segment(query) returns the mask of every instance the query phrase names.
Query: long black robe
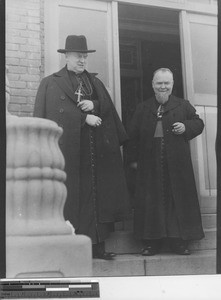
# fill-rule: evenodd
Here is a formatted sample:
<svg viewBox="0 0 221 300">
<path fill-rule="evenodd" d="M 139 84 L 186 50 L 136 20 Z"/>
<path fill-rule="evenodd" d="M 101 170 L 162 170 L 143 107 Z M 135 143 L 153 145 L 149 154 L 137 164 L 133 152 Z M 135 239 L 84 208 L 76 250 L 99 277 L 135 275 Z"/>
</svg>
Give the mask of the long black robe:
<svg viewBox="0 0 221 300">
<path fill-rule="evenodd" d="M 34 116 L 46 118 L 50 119 L 58 123 L 63 129 L 63 134 L 59 142 L 59 144 L 65 159 L 65 171 L 67 175 L 66 185 L 68 193 L 64 209 L 64 217 L 71 222 L 78 232 L 79 226 L 83 229 L 82 216 L 87 222 L 87 215 L 82 214 L 82 206 L 80 202 L 81 198 L 80 192 L 90 193 L 92 185 L 91 178 L 91 167 L 85 172 L 87 165 L 81 165 L 83 162 L 91 165 L 91 149 L 88 148 L 90 144 L 84 141 L 90 138 L 89 127 L 85 122 L 86 114 L 81 111 L 77 106 L 77 97 L 75 93 L 77 86 L 73 87 L 73 83 L 70 79 L 66 67 L 57 72 L 43 79 L 39 87 L 35 103 Z M 85 71 L 94 89 L 94 93 L 99 103 L 99 115 L 102 120 L 102 126 L 92 129 L 96 150 L 96 212 L 97 222 L 102 223 L 110 223 L 123 218 L 127 212 L 127 206 L 128 196 L 121 155 L 120 146 L 127 138 L 126 133 L 108 93 L 102 82 L 96 76 Z M 89 155 L 85 154 L 88 161 L 82 159 L 83 153 L 88 151 Z M 106 229 L 102 235 L 99 239 L 106 239 Z M 94 239 L 94 234 L 87 233 Z M 81 186 L 84 180 L 85 189 Z M 88 224 L 84 226 L 89 228 Z M 81 178 L 85 176 L 85 180 Z"/>
<path fill-rule="evenodd" d="M 173 199 L 169 202 L 175 206 L 171 211 L 175 211 L 179 230 L 179 236 L 185 240 L 200 239 L 204 237 L 198 200 L 190 152 L 189 141 L 201 133 L 204 127 L 203 121 L 198 116 L 193 106 L 186 100 L 181 99 L 171 95 L 168 101 L 165 105 L 162 121 L 165 151 L 163 155 L 166 163 L 167 173 L 166 177 L 170 195 Z M 167 232 L 165 224 L 165 207 L 163 207 L 163 203 L 160 178 L 163 166 L 159 166 L 161 159 L 161 152 L 157 154 L 155 145 L 156 141 L 154 137 L 157 121 L 157 112 L 156 99 L 153 97 L 142 103 L 138 106 L 132 120 L 130 132 L 131 142 L 131 150 L 129 161 L 137 161 L 138 163 L 136 186 L 135 217 L 135 234 L 138 238 L 145 239 L 157 239 L 167 237 Z M 186 130 L 184 134 L 180 135 L 175 135 L 172 131 L 172 124 L 176 122 L 181 122 L 185 124 Z M 172 230 L 177 226 L 172 225 Z"/>
</svg>

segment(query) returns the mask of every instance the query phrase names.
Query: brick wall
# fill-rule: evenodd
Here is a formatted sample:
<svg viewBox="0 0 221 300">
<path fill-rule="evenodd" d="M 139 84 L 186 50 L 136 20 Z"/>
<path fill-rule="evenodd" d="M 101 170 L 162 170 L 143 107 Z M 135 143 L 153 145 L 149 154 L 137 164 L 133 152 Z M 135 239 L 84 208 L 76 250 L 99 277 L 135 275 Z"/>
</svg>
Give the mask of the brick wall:
<svg viewBox="0 0 221 300">
<path fill-rule="evenodd" d="M 44 70 L 43 63 L 43 39 L 44 35 L 43 20 L 43 0 L 6 0 L 6 63 L 8 70 L 8 77 L 10 85 L 10 90 L 11 94 L 9 107 L 8 108 L 11 113 L 21 116 L 31 116 L 33 111 L 35 96 Z"/>
</svg>

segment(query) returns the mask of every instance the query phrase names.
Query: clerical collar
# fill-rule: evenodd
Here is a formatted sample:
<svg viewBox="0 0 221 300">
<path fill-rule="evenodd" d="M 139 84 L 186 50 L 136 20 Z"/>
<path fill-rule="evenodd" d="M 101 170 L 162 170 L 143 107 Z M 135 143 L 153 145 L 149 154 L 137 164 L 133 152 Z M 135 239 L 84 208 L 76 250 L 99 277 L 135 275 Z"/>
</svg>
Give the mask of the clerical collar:
<svg viewBox="0 0 221 300">
<path fill-rule="evenodd" d="M 79 73 L 73 72 L 75 71 L 69 70 L 67 68 L 67 70 L 70 75 L 74 75 L 80 77 L 84 74 L 85 74 L 85 69 L 83 72 Z"/>
</svg>

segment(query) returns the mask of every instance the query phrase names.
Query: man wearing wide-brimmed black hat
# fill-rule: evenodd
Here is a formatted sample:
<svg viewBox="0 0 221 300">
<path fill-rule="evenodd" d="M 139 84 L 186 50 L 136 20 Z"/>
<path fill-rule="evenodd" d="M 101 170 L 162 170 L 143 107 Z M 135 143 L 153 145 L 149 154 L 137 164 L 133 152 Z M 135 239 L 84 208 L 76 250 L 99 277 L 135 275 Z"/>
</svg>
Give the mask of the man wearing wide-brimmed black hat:
<svg viewBox="0 0 221 300">
<path fill-rule="evenodd" d="M 125 215 L 128 197 L 121 156 L 120 147 L 127 137 L 123 126 L 107 91 L 102 82 L 93 74 L 89 73 L 85 70 L 88 53 L 96 52 L 93 50 L 88 50 L 85 36 L 69 35 L 66 40 L 65 48 L 57 51 L 65 54 L 66 66 L 59 71 L 43 79 L 39 87 L 35 103 L 34 116 L 50 119 L 58 123 L 63 129 L 63 134 L 59 142 L 65 159 L 65 169 L 67 176 L 66 184 L 68 193 L 64 209 L 64 217 L 72 223 L 77 234 L 85 234 L 93 240 L 93 258 L 111 259 L 116 255 L 111 252 L 106 252 L 104 242 L 112 229 L 114 221 L 118 220 Z"/>
</svg>

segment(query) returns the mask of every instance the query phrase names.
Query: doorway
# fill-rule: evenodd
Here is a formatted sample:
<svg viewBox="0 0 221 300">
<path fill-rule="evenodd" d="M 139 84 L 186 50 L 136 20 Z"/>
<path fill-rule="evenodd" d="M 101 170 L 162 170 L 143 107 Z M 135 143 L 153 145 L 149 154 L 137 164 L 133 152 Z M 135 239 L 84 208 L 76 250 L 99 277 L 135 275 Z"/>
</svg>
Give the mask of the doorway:
<svg viewBox="0 0 221 300">
<path fill-rule="evenodd" d="M 142 6 L 123 4 L 119 4 L 118 10 L 119 14 L 119 34 L 120 56 L 121 93 L 122 120 L 127 132 L 129 127 L 132 117 L 138 103 L 143 101 L 147 101 L 153 94 L 152 85 L 152 77 L 155 70 L 161 67 L 170 68 L 174 75 L 174 83 L 173 94 L 179 97 L 183 97 L 183 86 L 181 60 L 180 40 L 179 29 L 179 12 L 165 9 Z M 133 196 L 135 179 L 135 175 L 130 169 L 126 167 L 126 172 L 129 190 L 133 202 Z M 127 162 L 128 146 L 124 146 L 123 152 L 124 154 L 124 161 Z"/>
</svg>

